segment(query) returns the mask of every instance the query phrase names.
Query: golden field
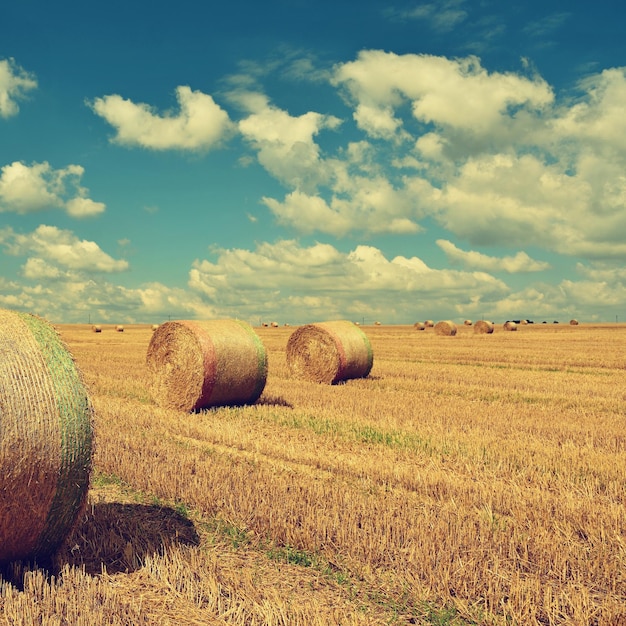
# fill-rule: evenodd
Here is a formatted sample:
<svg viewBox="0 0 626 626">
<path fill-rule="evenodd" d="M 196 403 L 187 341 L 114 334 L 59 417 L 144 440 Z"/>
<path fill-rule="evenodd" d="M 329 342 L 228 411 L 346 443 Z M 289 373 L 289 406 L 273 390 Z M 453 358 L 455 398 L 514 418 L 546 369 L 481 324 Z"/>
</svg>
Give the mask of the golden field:
<svg viewBox="0 0 626 626">
<path fill-rule="evenodd" d="M 96 411 L 94 468 L 88 508 L 54 564 L 53 573 L 16 566 L 0 581 L 0 624 L 24 625 L 175 624 L 317 625 L 390 624 L 626 624 L 626 325 L 532 325 L 508 333 L 498 324 L 493 335 L 474 335 L 472 327 L 459 326 L 456 337 L 443 337 L 407 326 L 363 326 L 375 353 L 370 377 L 330 386 L 290 379 L 284 351 L 293 328 L 256 328 L 269 356 L 269 373 L 264 393 L 254 406 L 212 409 L 192 414 L 159 408 L 150 397 L 145 359 L 152 332 L 149 325 L 126 326 L 122 334 L 107 325 L 96 335 L 87 324 L 58 326 L 88 385 Z"/>
</svg>

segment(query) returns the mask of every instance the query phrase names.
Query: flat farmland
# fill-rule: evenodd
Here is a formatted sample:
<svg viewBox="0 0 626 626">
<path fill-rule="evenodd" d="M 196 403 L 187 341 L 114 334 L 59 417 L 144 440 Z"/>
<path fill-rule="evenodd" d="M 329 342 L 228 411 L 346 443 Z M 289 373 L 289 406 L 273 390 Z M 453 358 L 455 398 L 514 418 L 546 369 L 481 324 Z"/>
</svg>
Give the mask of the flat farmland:
<svg viewBox="0 0 626 626">
<path fill-rule="evenodd" d="M 290 378 L 284 351 L 293 328 L 255 328 L 268 353 L 269 373 L 264 393 L 254 406 L 211 409 L 192 414 L 159 408 L 150 397 L 145 357 L 152 333 L 148 325 L 126 326 L 123 334 L 106 325 L 99 334 L 86 325 L 57 326 L 89 386 L 95 410 L 94 468 L 87 510 L 53 565 L 53 575 L 14 567 L 0 593 L 0 623 L 17 624 L 592 624 L 626 624 L 626 325 L 534 324 L 510 333 L 497 324 L 493 335 L 475 335 L 472 327 L 459 326 L 457 336 L 444 337 L 408 326 L 363 326 L 375 352 L 371 376 L 330 386 Z"/>
</svg>

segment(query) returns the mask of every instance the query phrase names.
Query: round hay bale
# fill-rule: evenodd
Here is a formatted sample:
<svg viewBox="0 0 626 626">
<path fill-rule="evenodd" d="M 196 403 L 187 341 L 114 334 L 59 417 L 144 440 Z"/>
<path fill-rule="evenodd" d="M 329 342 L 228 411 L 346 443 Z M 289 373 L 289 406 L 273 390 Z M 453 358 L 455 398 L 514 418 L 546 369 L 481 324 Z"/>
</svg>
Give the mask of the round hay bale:
<svg viewBox="0 0 626 626">
<path fill-rule="evenodd" d="M 116 325 L 115 329 L 117 333 L 118 332 L 124 332 L 124 326 L 122 325 Z"/>
<path fill-rule="evenodd" d="M 259 398 L 264 389 L 267 377 L 267 355 L 264 345 L 249 324 L 241 320 L 227 319 L 204 321 L 172 321 L 162 324 L 153 334 L 148 348 L 146 360 L 150 375 L 150 386 L 153 397 L 160 406 L 186 411 L 192 411 L 215 406 L 252 404 Z"/>
<path fill-rule="evenodd" d="M 151 326 L 151 330 L 154 331 L 156 331 L 159 327 L 159 325 L 158 324 L 154 324 Z"/>
<path fill-rule="evenodd" d="M 0 496 L 0 563 L 33 559 L 44 563 L 67 538 L 86 503 L 91 467 L 92 439 L 92 406 L 85 386 L 71 355 L 51 324 L 37 316 L 0 309 L 0 470 L 2 489 Z"/>
<path fill-rule="evenodd" d="M 92 327 L 92 331 L 95 333 L 99 333 L 102 332 L 102 329 L 100 325 L 93 325 Z"/>
<path fill-rule="evenodd" d="M 569 324 L 574 326 L 579 324 L 578 320 L 574 319 L 573 319 L 571 320 L 570 320 Z"/>
<path fill-rule="evenodd" d="M 426 320 L 424 323 L 426 328 L 433 327 L 434 327 L 434 321 L 432 320 Z"/>
<path fill-rule="evenodd" d="M 465 320 L 464 321 L 464 325 L 467 326 L 472 326 L 472 321 L 468 319 L 467 319 Z"/>
<path fill-rule="evenodd" d="M 474 334 L 492 334 L 494 330 L 494 325 L 492 322 L 484 320 L 480 320 L 475 323 L 474 328 Z"/>
<path fill-rule="evenodd" d="M 448 320 L 444 320 L 437 323 L 434 328 L 435 334 L 442 336 L 455 336 L 457 332 L 457 328 L 453 321 Z"/>
<path fill-rule="evenodd" d="M 503 326 L 504 330 L 509 331 L 517 331 L 518 327 L 517 324 L 513 321 L 506 321 Z"/>
<path fill-rule="evenodd" d="M 291 334 L 287 344 L 286 353 L 287 364 L 293 377 L 320 383 L 331 384 L 355 378 L 364 378 L 370 373 L 373 363 L 373 354 L 370 342 L 366 335 L 351 321 L 340 320 L 317 323 L 301 326 Z"/>
<path fill-rule="evenodd" d="M 378 326 L 382 325 L 381 324 L 381 322 L 379 321 L 375 321 L 375 325 Z"/>
<path fill-rule="evenodd" d="M 271 322 L 271 327 L 274 328 L 278 328 L 279 326 L 278 322 Z"/>
<path fill-rule="evenodd" d="M 528 320 L 526 319 L 522 319 L 520 322 L 521 325 L 528 325 Z"/>
<path fill-rule="evenodd" d="M 415 330 L 424 330 L 425 328 L 425 324 L 422 322 L 417 322 L 413 325 Z"/>
</svg>

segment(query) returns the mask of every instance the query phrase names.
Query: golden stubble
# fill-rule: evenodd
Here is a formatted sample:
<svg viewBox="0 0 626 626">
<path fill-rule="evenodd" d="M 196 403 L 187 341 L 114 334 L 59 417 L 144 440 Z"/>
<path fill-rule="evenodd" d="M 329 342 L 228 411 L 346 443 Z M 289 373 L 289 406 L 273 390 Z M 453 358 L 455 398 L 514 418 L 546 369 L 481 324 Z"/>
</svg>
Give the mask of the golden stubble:
<svg viewBox="0 0 626 626">
<path fill-rule="evenodd" d="M 459 326 L 456 337 L 438 337 L 431 328 L 418 332 L 412 327 L 365 327 L 375 355 L 371 376 L 330 387 L 290 378 L 284 351 L 292 329 L 256 329 L 268 351 L 269 371 L 265 391 L 255 406 L 213 409 L 193 414 L 157 407 L 146 388 L 145 352 L 151 336 L 150 327 L 127 327 L 125 333 L 92 333 L 89 327 L 61 327 L 91 389 L 96 411 L 96 472 L 117 477 L 137 492 L 167 503 L 183 503 L 191 512 L 200 537 L 198 545 L 172 543 L 166 550 L 142 550 L 133 567 L 113 575 L 120 606 L 147 584 L 157 597 L 183 603 L 192 619 L 216 618 L 227 623 L 325 623 L 377 623 L 423 615 L 423 601 L 455 607 L 461 616 L 483 622 L 614 624 L 625 618 L 626 576 L 626 432 L 624 424 L 626 326 L 520 326 L 515 334 L 496 326 L 493 335 L 476 335 L 471 327 Z M 336 575 L 332 580 L 318 569 L 277 564 L 263 555 L 268 545 L 318 556 Z M 216 520 L 246 537 L 237 547 L 222 545 L 201 529 Z M 228 597 L 228 602 L 200 598 L 198 589 L 219 589 L 215 597 Z M 95 576 L 88 584 L 110 586 L 111 575 Z M 272 581 L 260 597 L 255 576 Z M 146 591 L 146 602 L 158 613 L 160 604 Z M 91 533 L 87 517 L 80 533 Z M 92 502 L 102 496 L 95 487 Z"/>
</svg>

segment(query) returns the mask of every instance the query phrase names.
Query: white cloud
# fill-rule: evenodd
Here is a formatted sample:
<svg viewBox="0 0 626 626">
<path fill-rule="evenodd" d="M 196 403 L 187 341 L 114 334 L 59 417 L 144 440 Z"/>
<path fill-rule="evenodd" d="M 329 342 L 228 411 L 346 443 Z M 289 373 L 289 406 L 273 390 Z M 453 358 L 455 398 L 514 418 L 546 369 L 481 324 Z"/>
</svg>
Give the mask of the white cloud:
<svg viewBox="0 0 626 626">
<path fill-rule="evenodd" d="M 291 322 L 311 321 L 333 315 L 351 316 L 355 319 L 365 316 L 383 317 L 390 322 L 403 316 L 409 311 L 429 309 L 432 315 L 445 309 L 450 310 L 460 303 L 470 301 L 469 294 L 493 298 L 508 293 L 507 285 L 486 273 L 432 269 L 417 257 L 408 258 L 400 256 L 388 260 L 379 249 L 371 246 L 358 246 L 349 253 L 342 253 L 332 246 L 320 243 L 304 248 L 294 241 L 282 241 L 275 244 L 263 243 L 254 251 L 227 249 L 215 250 L 216 261 L 196 260 L 189 274 L 189 287 L 217 307 L 239 312 L 239 315 L 283 319 L 289 314 Z"/>
<path fill-rule="evenodd" d="M 137 146 L 155 150 L 177 149 L 184 150 L 207 150 L 216 146 L 229 135 L 232 129 L 232 124 L 227 113 L 210 96 L 199 91 L 193 91 L 187 86 L 179 86 L 175 91 L 180 110 L 175 115 L 169 112 L 161 115 L 147 104 L 141 103 L 137 104 L 118 95 L 109 95 L 96 99 L 89 105 L 94 112 L 114 127 L 117 133 L 113 141 L 122 145 Z"/>
<path fill-rule="evenodd" d="M 19 110 L 17 100 L 22 99 L 28 91 L 35 89 L 37 86 L 37 82 L 33 74 L 27 72 L 17 65 L 13 59 L 4 59 L 0 61 L 0 117 L 7 118 L 16 115 Z"/>
<path fill-rule="evenodd" d="M 550 264 L 546 262 L 537 261 L 531 258 L 527 253 L 520 251 L 514 256 L 495 257 L 483 254 L 476 251 L 465 251 L 458 248 L 450 241 L 440 239 L 435 242 L 443 250 L 450 261 L 454 263 L 459 263 L 468 268 L 476 269 L 491 272 L 523 273 L 543 271 L 550 268 Z"/>
<path fill-rule="evenodd" d="M 298 116 L 292 116 L 287 112 L 271 105 L 263 94 L 255 93 L 242 93 L 238 95 L 239 102 L 249 110 L 250 114 L 239 122 L 238 127 L 241 134 L 257 150 L 259 163 L 276 179 L 296 189 L 311 190 L 318 184 L 327 180 L 328 174 L 326 166 L 320 158 L 320 150 L 313 138 L 323 129 L 336 129 L 340 123 L 337 117 L 311 112 Z"/>
<path fill-rule="evenodd" d="M 93 241 L 81 240 L 70 231 L 60 229 L 54 226 L 40 225 L 32 233 L 24 234 L 15 233 L 11 228 L 0 229 L 0 243 L 4 245 L 9 254 L 20 256 L 34 255 L 27 262 L 24 268 L 24 272 L 30 278 L 36 278 L 35 273 L 39 270 L 45 278 L 55 277 L 55 268 L 84 272 L 102 272 L 107 273 L 124 271 L 128 269 L 128 262 L 124 260 L 116 260 L 106 253 Z"/>
<path fill-rule="evenodd" d="M 367 107 L 370 112 L 377 108 L 386 119 L 391 119 L 390 107 L 398 108 L 403 102 L 410 102 L 414 117 L 421 122 L 465 131 L 476 137 L 488 133 L 506 132 L 507 136 L 511 135 L 511 126 L 518 126 L 523 119 L 519 110 L 537 111 L 553 103 L 553 94 L 546 82 L 539 78 L 530 79 L 511 73 L 489 73 L 482 67 L 477 57 L 450 60 L 444 57 L 409 54 L 401 55 L 375 50 L 366 50 L 359 53 L 357 60 L 338 65 L 331 83 L 339 87 L 344 87 L 352 100 L 360 107 Z M 516 116 L 509 115 L 513 107 L 517 112 Z M 396 117 L 393 122 L 400 125 Z"/>
<path fill-rule="evenodd" d="M 35 163 L 30 166 L 18 161 L 16 161 L 0 168 L 0 212 L 15 212 L 19 214 L 25 214 L 53 208 L 63 209 L 72 217 L 87 217 L 102 213 L 106 208 L 104 203 L 93 201 L 87 197 L 88 190 L 79 184 L 85 169 L 78 165 L 70 165 L 62 169 L 53 169 L 48 162 Z"/>
</svg>

